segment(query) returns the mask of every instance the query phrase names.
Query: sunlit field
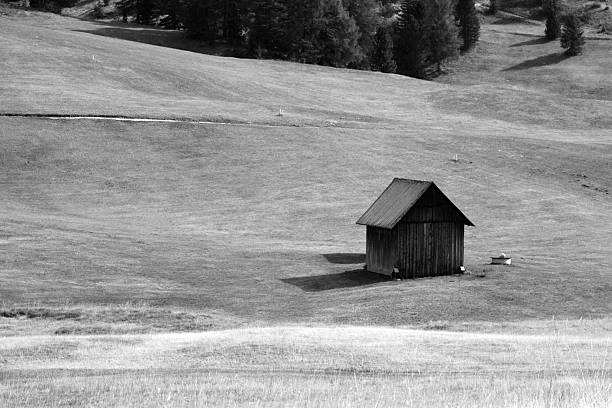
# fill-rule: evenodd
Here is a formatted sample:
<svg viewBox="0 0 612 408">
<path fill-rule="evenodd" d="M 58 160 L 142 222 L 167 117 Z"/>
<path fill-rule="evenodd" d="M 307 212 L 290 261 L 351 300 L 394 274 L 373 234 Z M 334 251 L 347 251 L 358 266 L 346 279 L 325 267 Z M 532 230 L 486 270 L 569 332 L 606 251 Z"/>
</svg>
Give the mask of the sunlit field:
<svg viewBox="0 0 612 408">
<path fill-rule="evenodd" d="M 118 336 L 70 336 L 59 338 L 51 336 L 5 339 L 0 349 L 4 357 L 3 386 L 0 390 L 0 402 L 25 406 L 66 406 L 72 404 L 92 406 L 326 406 L 479 406 L 512 407 L 535 406 L 576 407 L 607 407 L 612 401 L 612 381 L 609 361 L 612 344 L 610 337 L 597 334 L 590 337 L 554 334 L 538 335 L 486 334 L 365 327 L 337 327 L 321 328 L 277 327 L 194 333 Z"/>
</svg>

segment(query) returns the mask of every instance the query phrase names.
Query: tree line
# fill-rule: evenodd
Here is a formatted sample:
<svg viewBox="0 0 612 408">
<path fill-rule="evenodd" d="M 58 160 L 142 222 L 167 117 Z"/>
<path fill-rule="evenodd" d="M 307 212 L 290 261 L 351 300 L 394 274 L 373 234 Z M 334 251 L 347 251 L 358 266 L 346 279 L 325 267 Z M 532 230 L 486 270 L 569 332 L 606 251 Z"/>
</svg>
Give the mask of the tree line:
<svg viewBox="0 0 612 408">
<path fill-rule="evenodd" d="M 123 0 L 117 5 L 126 22 L 129 15 L 139 24 L 155 24 L 174 29 L 183 29 L 192 37 L 211 42 L 222 42 L 231 46 L 237 55 L 249 57 L 279 59 L 330 66 L 391 72 L 422 78 L 439 75 L 444 61 L 470 49 L 479 39 L 479 23 L 473 0 L 404 0 L 400 2 L 392 0 Z"/>
</svg>

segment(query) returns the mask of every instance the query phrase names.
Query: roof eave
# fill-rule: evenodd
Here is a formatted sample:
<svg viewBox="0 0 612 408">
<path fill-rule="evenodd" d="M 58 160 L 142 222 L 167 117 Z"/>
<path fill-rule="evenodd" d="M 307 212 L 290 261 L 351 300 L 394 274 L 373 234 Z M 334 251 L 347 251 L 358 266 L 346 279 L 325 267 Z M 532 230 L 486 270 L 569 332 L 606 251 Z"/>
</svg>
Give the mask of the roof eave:
<svg viewBox="0 0 612 408">
<path fill-rule="evenodd" d="M 355 224 L 357 225 L 361 225 L 369 227 L 381 228 L 382 229 L 392 230 L 397 224 L 397 222 L 392 226 L 390 227 L 366 223 L 357 221 Z"/>
</svg>

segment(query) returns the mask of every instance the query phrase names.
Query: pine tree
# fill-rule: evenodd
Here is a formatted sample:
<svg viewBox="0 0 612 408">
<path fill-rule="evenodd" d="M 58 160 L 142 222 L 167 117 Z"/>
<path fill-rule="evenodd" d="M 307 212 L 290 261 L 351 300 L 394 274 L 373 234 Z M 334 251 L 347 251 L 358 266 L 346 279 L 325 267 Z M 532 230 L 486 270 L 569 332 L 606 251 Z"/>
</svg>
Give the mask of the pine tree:
<svg viewBox="0 0 612 408">
<path fill-rule="evenodd" d="M 575 56 L 581 54 L 585 41 L 580 21 L 575 14 L 569 14 L 564 17 L 562 31 L 560 40 L 561 44 L 561 47 L 566 49 L 565 54 L 569 56 Z"/>
<path fill-rule="evenodd" d="M 377 29 L 374 41 L 375 45 L 375 51 L 372 58 L 371 68 L 374 70 L 387 73 L 396 73 L 397 67 L 394 57 L 393 48 L 393 40 L 390 32 L 390 28 L 382 26 Z"/>
<path fill-rule="evenodd" d="M 135 0 L 122 0 L 116 3 L 116 7 L 121 13 L 123 22 L 128 22 L 128 15 L 130 15 L 134 12 L 136 4 L 135 5 Z"/>
<path fill-rule="evenodd" d="M 401 7 L 401 2 L 394 0 L 380 0 L 380 6 L 378 10 L 378 13 L 382 20 L 386 22 L 390 22 L 390 20 L 394 19 L 399 9 L 398 7 Z"/>
<path fill-rule="evenodd" d="M 171 29 L 176 29 L 181 27 L 182 25 L 181 17 L 183 13 L 182 9 L 184 5 L 182 0 L 169 0 L 165 2 L 160 2 L 161 6 L 160 13 L 166 15 L 160 20 L 159 24 L 163 27 Z"/>
<path fill-rule="evenodd" d="M 452 0 L 406 0 L 402 3 L 400 17 L 398 23 L 398 42 L 396 50 L 396 58 L 399 73 L 419 78 L 425 78 L 441 74 L 442 62 L 457 55 L 458 46 L 458 35 L 452 14 L 453 4 Z"/>
<path fill-rule="evenodd" d="M 314 25 L 315 15 L 319 7 L 319 0 L 287 0 L 287 9 L 288 19 L 291 23 L 287 28 L 287 39 L 290 50 L 289 58 L 296 61 L 315 63 L 319 56 L 314 44 Z"/>
<path fill-rule="evenodd" d="M 561 35 L 561 26 L 559 14 L 559 7 L 558 0 L 548 0 L 544 2 L 544 11 L 546 16 L 546 20 L 545 37 L 550 40 L 553 40 L 557 38 Z"/>
<path fill-rule="evenodd" d="M 395 58 L 397 65 L 397 71 L 401 74 L 418 78 L 425 78 L 426 74 L 427 58 L 427 50 L 425 37 L 427 33 L 425 28 L 426 24 L 426 0 L 404 0 L 401 5 L 397 26 L 398 37 L 396 43 Z"/>
<path fill-rule="evenodd" d="M 285 31 L 287 24 L 287 16 L 285 7 L 283 2 L 276 0 L 259 0 L 253 2 L 251 9 L 251 17 L 249 25 L 248 45 L 250 54 L 258 58 L 286 58 L 287 51 L 285 43 L 286 40 Z"/>
<path fill-rule="evenodd" d="M 428 16 L 427 20 L 429 24 L 427 35 L 427 40 L 429 51 L 429 61 L 430 65 L 435 67 L 434 75 L 439 75 L 441 72 L 441 66 L 444 61 L 457 55 L 458 43 L 458 37 L 456 25 L 454 23 L 452 0 L 429 0 L 428 5 Z"/>
<path fill-rule="evenodd" d="M 475 45 L 479 38 L 480 30 L 480 24 L 475 7 L 474 0 L 458 0 L 455 11 L 455 17 L 459 26 L 459 31 L 462 41 L 461 51 L 465 52 L 471 49 Z"/>
<path fill-rule="evenodd" d="M 190 0 L 186 8 L 185 26 L 189 34 L 193 37 L 206 40 L 212 42 L 217 39 L 217 28 L 219 20 L 219 8 L 216 7 L 215 0 Z"/>
<path fill-rule="evenodd" d="M 154 9 L 153 11 L 154 5 L 154 0 L 136 0 L 136 23 L 141 24 L 151 24 L 153 17 Z"/>
<path fill-rule="evenodd" d="M 127 23 L 127 16 L 130 15 L 135 14 L 135 22 L 139 24 L 151 24 L 155 16 L 160 14 L 155 11 L 156 5 L 155 0 L 122 0 L 116 3 L 117 9 L 121 11 L 123 16 L 123 21 Z"/>
<path fill-rule="evenodd" d="M 344 7 L 348 13 L 354 20 L 359 30 L 359 47 L 362 53 L 356 59 L 355 68 L 360 68 L 369 69 L 372 56 L 375 51 L 375 39 L 377 28 L 382 24 L 382 19 L 379 14 L 380 8 L 379 0 L 343 0 Z"/>
<path fill-rule="evenodd" d="M 338 67 L 346 67 L 355 62 L 359 57 L 361 53 L 358 42 L 360 34 L 357 26 L 354 20 L 343 7 L 342 0 L 322 0 L 314 21 L 315 42 L 319 55 L 318 59 L 316 63 L 323 65 Z"/>
<path fill-rule="evenodd" d="M 489 5 L 489 13 L 493 15 L 497 14 L 498 8 L 497 0 L 490 0 Z"/>
<path fill-rule="evenodd" d="M 94 18 L 95 19 L 100 19 L 104 18 L 104 13 L 103 9 L 104 5 L 102 1 L 98 0 L 90 14 L 90 16 Z"/>
<path fill-rule="evenodd" d="M 244 9 L 240 3 L 240 0 L 223 0 L 223 13 L 222 17 L 223 21 L 222 24 L 223 38 L 231 44 L 236 45 L 240 42 L 241 37 L 243 14 Z"/>
</svg>

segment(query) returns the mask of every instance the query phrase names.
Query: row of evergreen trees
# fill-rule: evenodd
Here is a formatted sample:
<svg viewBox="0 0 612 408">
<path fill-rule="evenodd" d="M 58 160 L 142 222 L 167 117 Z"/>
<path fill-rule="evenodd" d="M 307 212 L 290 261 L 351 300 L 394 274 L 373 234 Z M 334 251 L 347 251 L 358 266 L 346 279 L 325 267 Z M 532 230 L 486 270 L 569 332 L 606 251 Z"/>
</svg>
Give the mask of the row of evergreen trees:
<svg viewBox="0 0 612 408">
<path fill-rule="evenodd" d="M 462 51 L 468 51 L 479 39 L 479 23 L 473 0 L 329 0 L 123 0 L 118 4 L 125 18 L 130 14 L 141 24 L 159 24 L 168 28 L 184 28 L 191 36 L 212 42 L 220 41 L 233 46 L 236 52 L 259 58 L 284 59 L 315 64 L 392 72 L 423 78 L 438 74 L 444 61 Z"/>
<path fill-rule="evenodd" d="M 457 55 L 458 51 L 467 51 L 473 47 L 478 40 L 480 27 L 473 0 L 459 0 L 455 3 L 448 0 L 409 0 L 402 3 L 398 21 L 395 28 L 396 38 L 395 57 L 399 73 L 419 78 L 425 78 L 438 75 L 441 71 L 441 66 L 444 61 Z"/>
</svg>

